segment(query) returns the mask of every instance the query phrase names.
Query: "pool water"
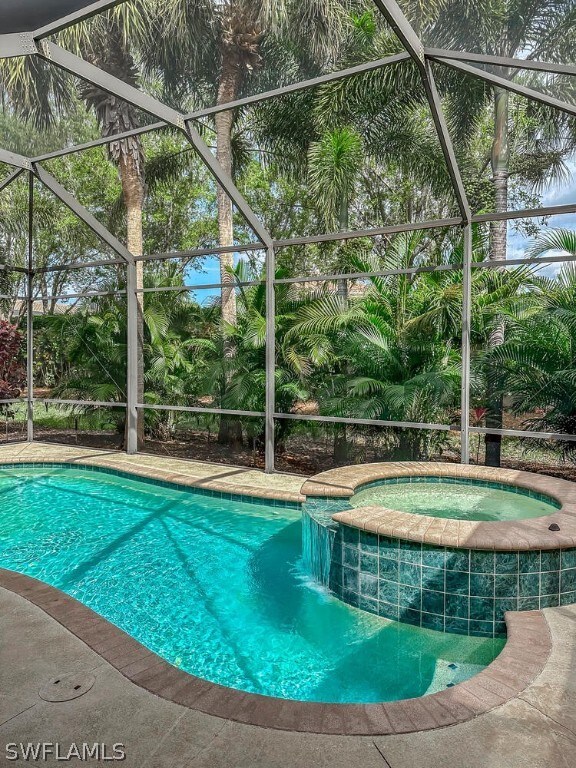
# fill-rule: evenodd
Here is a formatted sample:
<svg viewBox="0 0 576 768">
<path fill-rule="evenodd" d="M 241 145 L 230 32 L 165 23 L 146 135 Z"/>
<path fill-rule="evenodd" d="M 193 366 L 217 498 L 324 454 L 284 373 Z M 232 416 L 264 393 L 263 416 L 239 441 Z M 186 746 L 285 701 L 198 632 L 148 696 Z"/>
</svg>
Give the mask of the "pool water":
<svg viewBox="0 0 576 768">
<path fill-rule="evenodd" d="M 368 702 L 387 701 L 434 692 L 474 675 L 495 658 L 503 647 L 503 640 L 440 633 L 387 620 L 346 605 L 316 585 L 302 572 L 300 510 L 227 500 L 104 473 L 76 469 L 15 467 L 0 470 L 0 566 L 33 576 L 74 596 L 173 664 L 202 678 L 241 690 L 290 699 L 329 702 Z"/>
<path fill-rule="evenodd" d="M 350 500 L 353 507 L 382 506 L 389 509 L 443 518 L 451 518 L 476 521 L 500 521 L 532 518 L 549 515 L 559 508 L 552 499 L 548 502 L 540 498 L 529 496 L 527 492 L 518 492 L 503 489 L 487 482 L 465 481 L 452 480 L 448 481 L 438 478 L 430 479 L 423 477 L 416 482 L 400 478 L 360 490 Z"/>
</svg>

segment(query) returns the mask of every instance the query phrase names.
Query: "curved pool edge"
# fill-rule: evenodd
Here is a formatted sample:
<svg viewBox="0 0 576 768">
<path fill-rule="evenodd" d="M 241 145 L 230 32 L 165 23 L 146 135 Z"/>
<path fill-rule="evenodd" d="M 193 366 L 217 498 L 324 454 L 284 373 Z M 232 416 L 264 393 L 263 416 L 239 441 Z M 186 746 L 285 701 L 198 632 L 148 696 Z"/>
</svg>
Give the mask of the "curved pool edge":
<svg viewBox="0 0 576 768">
<path fill-rule="evenodd" d="M 434 545 L 506 552 L 518 550 L 571 548 L 576 546 L 576 484 L 559 478 L 516 470 L 437 462 L 390 462 L 348 466 L 323 472 L 305 481 L 300 491 L 308 498 L 326 498 L 336 503 L 339 499 L 345 504 L 333 517 L 336 522 L 380 535 Z M 362 486 L 376 481 L 395 478 L 407 478 L 413 476 L 431 476 L 474 479 L 499 482 L 508 485 L 513 485 L 551 497 L 561 505 L 560 509 L 543 517 L 505 521 L 473 521 L 420 515 L 374 506 L 346 509 L 345 502 Z M 555 523 L 559 526 L 559 531 L 550 531 L 549 527 Z"/>
<path fill-rule="evenodd" d="M 124 462 L 115 460 L 114 454 L 109 454 L 105 460 L 99 457 L 80 457 L 75 459 L 65 460 L 29 457 L 23 458 L 18 456 L 11 458 L 0 457 L 0 470 L 21 467 L 35 467 L 81 469 L 131 479 L 135 479 L 180 490 L 187 490 L 231 500 L 239 500 L 250 503 L 266 503 L 291 506 L 298 509 L 305 500 L 305 496 L 278 488 L 268 488 L 253 486 L 245 486 L 237 483 L 223 482 L 216 477 L 212 479 L 197 478 L 177 472 L 169 472 L 161 468 L 144 465 L 131 465 L 127 468 Z M 231 471 L 246 472 L 261 471 L 231 466 Z"/>
<path fill-rule="evenodd" d="M 240 691 L 203 680 L 173 666 L 129 635 L 77 600 L 46 583 L 13 571 L 0 568 L 0 586 L 31 602 L 77 637 L 131 682 L 157 696 L 193 710 L 240 723 L 274 729 L 330 735 L 388 735 L 435 729 L 465 722 L 504 704 L 522 693 L 541 673 L 552 651 L 552 639 L 545 616 L 541 610 L 506 614 L 508 640 L 498 657 L 482 671 L 468 680 L 428 696 L 378 704 L 327 704 L 280 699 Z"/>
</svg>

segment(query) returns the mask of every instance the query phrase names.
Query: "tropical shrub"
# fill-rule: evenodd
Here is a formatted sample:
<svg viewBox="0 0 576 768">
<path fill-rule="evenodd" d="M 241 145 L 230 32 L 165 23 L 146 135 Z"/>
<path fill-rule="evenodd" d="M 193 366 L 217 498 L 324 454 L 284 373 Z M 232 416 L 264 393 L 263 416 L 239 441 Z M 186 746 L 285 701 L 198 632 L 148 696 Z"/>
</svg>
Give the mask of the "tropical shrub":
<svg viewBox="0 0 576 768">
<path fill-rule="evenodd" d="M 13 399 L 19 397 L 26 382 L 26 371 L 22 361 L 22 335 L 16 326 L 5 320 L 0 320 L 0 399 Z"/>
</svg>

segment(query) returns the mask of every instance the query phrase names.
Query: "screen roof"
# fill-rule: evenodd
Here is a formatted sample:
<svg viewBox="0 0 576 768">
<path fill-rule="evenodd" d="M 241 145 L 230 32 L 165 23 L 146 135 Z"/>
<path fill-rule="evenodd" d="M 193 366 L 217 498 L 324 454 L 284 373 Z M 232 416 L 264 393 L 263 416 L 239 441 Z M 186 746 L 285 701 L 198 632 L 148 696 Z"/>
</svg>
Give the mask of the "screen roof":
<svg viewBox="0 0 576 768">
<path fill-rule="evenodd" d="M 0 0 L 0 34 L 4 34 L 33 31 L 46 24 L 92 4 L 95 0 Z"/>
</svg>

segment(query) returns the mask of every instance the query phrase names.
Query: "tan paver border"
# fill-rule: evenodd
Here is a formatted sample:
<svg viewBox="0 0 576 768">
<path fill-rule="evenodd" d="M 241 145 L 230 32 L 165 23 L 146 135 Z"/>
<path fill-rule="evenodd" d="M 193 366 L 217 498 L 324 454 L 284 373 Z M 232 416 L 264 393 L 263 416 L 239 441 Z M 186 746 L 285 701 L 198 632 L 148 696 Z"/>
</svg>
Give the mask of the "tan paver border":
<svg viewBox="0 0 576 768">
<path fill-rule="evenodd" d="M 477 522 L 412 514 L 377 506 L 370 506 L 338 512 L 332 516 L 337 522 L 381 535 L 442 546 L 501 551 L 546 550 L 576 547 L 576 483 L 544 475 L 507 469 L 436 462 L 400 462 L 396 463 L 378 463 L 338 468 L 321 473 L 307 480 L 302 486 L 301 493 L 308 497 L 350 498 L 361 485 L 382 479 L 416 476 L 431 476 L 476 479 L 513 485 L 553 497 L 562 507 L 548 516 L 513 521 Z M 548 530 L 552 524 L 558 524 L 559 531 Z"/>
<path fill-rule="evenodd" d="M 288 490 L 272 483 L 267 486 L 259 485 L 250 482 L 250 476 L 254 473 L 264 477 L 271 477 L 261 471 L 232 465 L 216 465 L 194 462 L 205 470 L 205 476 L 193 475 L 194 465 L 190 464 L 190 474 L 163 468 L 160 463 L 165 457 L 156 457 L 151 454 L 144 454 L 133 457 L 119 451 L 91 451 L 87 449 L 75 449 L 64 446 L 55 445 L 53 455 L 20 453 L 10 454 L 0 450 L 0 467 L 21 464 L 34 464 L 45 466 L 52 464 L 76 467 L 109 469 L 130 476 L 168 482 L 182 486 L 265 500 L 274 500 L 301 503 L 306 499 L 302 494 Z M 24 444 L 33 445 L 49 450 L 49 444 Z M 174 462 L 180 466 L 184 466 L 187 460 L 178 459 Z M 148 462 L 137 463 L 140 456 Z M 159 459 L 158 465 L 153 463 L 155 457 Z"/>
<path fill-rule="evenodd" d="M 542 671 L 551 651 L 552 641 L 544 614 L 539 611 L 506 614 L 508 640 L 500 655 L 484 670 L 467 681 L 428 696 L 381 704 L 351 705 L 291 701 L 247 693 L 211 683 L 176 668 L 83 604 L 50 585 L 16 572 L 0 569 L 0 585 L 33 603 L 79 638 L 129 680 L 156 695 L 191 709 L 238 722 L 275 729 L 333 735 L 386 735 L 434 729 L 464 722 L 489 711 L 518 696 Z"/>
</svg>

